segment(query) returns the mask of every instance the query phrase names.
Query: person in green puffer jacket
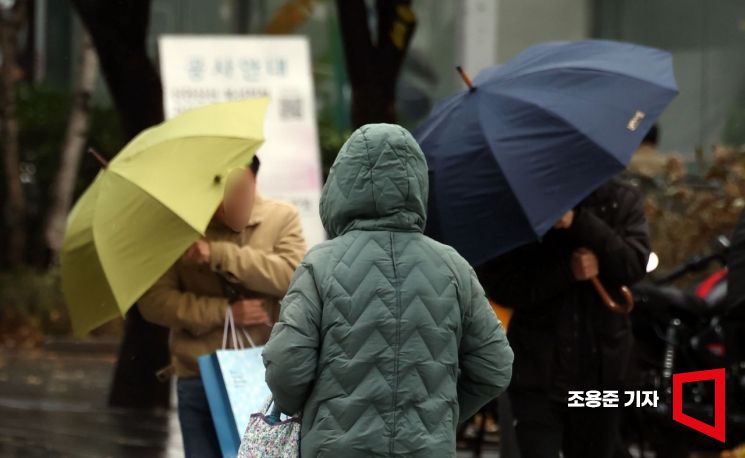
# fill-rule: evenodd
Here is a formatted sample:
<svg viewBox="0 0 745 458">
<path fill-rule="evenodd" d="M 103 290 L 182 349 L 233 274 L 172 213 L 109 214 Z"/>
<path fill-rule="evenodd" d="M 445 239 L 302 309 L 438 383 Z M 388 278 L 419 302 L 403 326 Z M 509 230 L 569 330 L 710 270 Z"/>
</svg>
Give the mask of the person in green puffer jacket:
<svg viewBox="0 0 745 458">
<path fill-rule="evenodd" d="M 511 378 L 513 355 L 504 331 L 471 267 L 455 250 L 424 236 L 428 191 L 427 165 L 421 149 L 408 131 L 398 125 L 372 124 L 356 130 L 341 149 L 323 189 L 320 206 L 321 218 L 331 240 L 314 247 L 301 263 L 281 304 L 280 317 L 263 352 L 267 381 L 278 407 L 286 414 L 302 414 L 301 453 L 302 457 L 450 457 L 456 454 L 456 427 L 505 390 Z"/>
</svg>

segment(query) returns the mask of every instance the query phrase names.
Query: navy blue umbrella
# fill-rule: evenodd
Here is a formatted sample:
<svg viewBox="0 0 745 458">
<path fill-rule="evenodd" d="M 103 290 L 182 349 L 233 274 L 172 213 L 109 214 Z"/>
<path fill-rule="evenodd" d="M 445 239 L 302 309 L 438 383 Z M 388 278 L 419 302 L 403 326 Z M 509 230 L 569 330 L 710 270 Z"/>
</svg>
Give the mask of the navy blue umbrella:
<svg viewBox="0 0 745 458">
<path fill-rule="evenodd" d="M 670 53 L 656 49 L 611 41 L 588 40 L 570 43 L 560 42 L 541 44 L 528 49 L 504 65 L 487 69 L 479 74 L 471 88 L 439 103 L 415 134 L 429 163 L 431 188 L 427 232 L 435 238 L 453 246 L 473 265 L 478 265 L 514 248 L 541 238 L 570 209 L 625 167 L 647 131 L 677 93 Z"/>
</svg>

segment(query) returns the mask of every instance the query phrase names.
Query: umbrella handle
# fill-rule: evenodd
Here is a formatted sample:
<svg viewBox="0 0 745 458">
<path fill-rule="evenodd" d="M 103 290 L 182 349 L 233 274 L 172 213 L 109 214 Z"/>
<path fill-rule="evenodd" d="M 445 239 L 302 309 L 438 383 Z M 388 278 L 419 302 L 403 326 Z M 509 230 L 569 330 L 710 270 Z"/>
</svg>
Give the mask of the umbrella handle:
<svg viewBox="0 0 745 458">
<path fill-rule="evenodd" d="M 621 304 L 617 303 L 612 299 L 603 285 L 597 277 L 592 277 L 590 280 L 599 296 L 600 296 L 606 306 L 613 312 L 619 314 L 627 314 L 631 312 L 634 306 L 634 297 L 630 289 L 623 285 L 620 290 L 625 300 L 625 304 Z"/>
</svg>

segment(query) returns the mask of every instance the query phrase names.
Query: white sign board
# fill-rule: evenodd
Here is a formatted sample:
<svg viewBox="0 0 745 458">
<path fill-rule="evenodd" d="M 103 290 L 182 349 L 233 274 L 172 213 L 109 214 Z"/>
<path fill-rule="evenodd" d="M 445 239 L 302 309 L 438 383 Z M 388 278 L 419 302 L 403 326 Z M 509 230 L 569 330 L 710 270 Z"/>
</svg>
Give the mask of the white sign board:
<svg viewBox="0 0 745 458">
<path fill-rule="evenodd" d="M 193 107 L 224 101 L 266 96 L 270 98 L 265 127 L 265 142 L 257 154 L 262 162 L 257 184 L 262 195 L 294 204 L 299 210 L 308 247 L 326 240 L 318 212 L 322 182 L 309 46 L 306 37 L 292 36 L 287 37 L 186 35 L 172 36 L 160 36 L 159 44 L 161 75 L 163 83 L 165 115 L 169 118 Z"/>
</svg>

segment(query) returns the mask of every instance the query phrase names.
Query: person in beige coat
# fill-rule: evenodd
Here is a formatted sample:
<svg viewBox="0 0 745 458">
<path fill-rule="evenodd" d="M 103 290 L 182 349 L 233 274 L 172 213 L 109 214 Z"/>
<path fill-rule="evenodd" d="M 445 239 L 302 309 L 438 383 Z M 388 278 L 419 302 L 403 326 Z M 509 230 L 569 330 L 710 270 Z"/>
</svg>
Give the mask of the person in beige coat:
<svg viewBox="0 0 745 458">
<path fill-rule="evenodd" d="M 223 202 L 206 231 L 206 237 L 196 242 L 143 296 L 138 303 L 141 312 L 146 320 L 170 328 L 171 370 L 177 376 L 179 415 L 186 456 L 205 458 L 220 456 L 220 450 L 198 369 L 197 358 L 221 348 L 226 310 L 230 307 L 237 325 L 246 329 L 255 343 L 260 346 L 266 342 L 279 312 L 279 299 L 285 295 L 293 273 L 306 252 L 306 247 L 297 210 L 291 205 L 261 197 L 255 190 L 259 163 L 256 157 L 249 167 L 232 180 Z M 241 299 L 229 299 L 225 279 L 231 280 L 242 290 Z"/>
</svg>

